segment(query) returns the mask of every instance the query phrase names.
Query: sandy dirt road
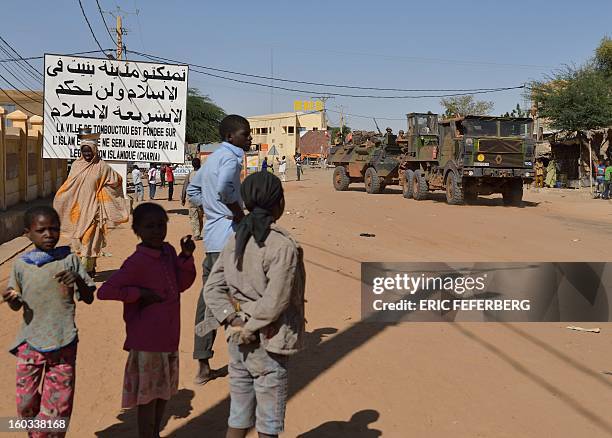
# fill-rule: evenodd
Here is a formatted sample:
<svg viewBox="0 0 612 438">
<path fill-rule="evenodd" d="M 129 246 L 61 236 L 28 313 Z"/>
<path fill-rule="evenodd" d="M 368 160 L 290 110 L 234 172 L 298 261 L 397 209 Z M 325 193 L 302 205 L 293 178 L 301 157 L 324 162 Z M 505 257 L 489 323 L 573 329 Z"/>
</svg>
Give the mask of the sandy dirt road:
<svg viewBox="0 0 612 438">
<path fill-rule="evenodd" d="M 610 242 L 609 231 L 612 226 L 612 203 L 589 199 L 586 193 L 557 191 L 527 192 L 525 208 L 503 207 L 497 197 L 482 198 L 478 205 L 454 207 L 443 203 L 443 193 L 423 202 L 404 200 L 396 187 L 381 195 L 367 195 L 359 185 L 343 193 L 333 191 L 330 171 L 306 169 L 305 181 L 286 183 L 287 210 L 280 223 L 294 234 L 304 247 L 307 271 L 307 349 L 293 358 L 285 435 L 289 437 L 384 437 L 431 436 L 476 437 L 597 437 L 612 436 L 612 324 L 599 324 L 602 334 L 571 332 L 561 323 L 503 324 L 481 323 L 431 323 L 369 324 L 360 321 L 360 261 L 591 261 L 611 258 L 603 252 Z M 75 405 L 69 437 L 132 437 L 135 430 L 134 413 L 119 411 L 124 361 L 127 355 L 121 348 L 125 337 L 120 303 L 95 301 L 92 306 L 79 305 L 77 322 L 80 332 Z M 169 404 L 169 418 L 161 436 L 182 437 L 223 437 L 229 406 L 227 377 L 198 388 L 191 383 L 197 366 L 191 358 L 195 306 L 201 285 L 199 280 L 182 297 L 181 375 L 179 395 Z M 112 233 L 107 251 L 113 256 L 101 259 L 102 278 L 112 273 L 133 250 L 137 240 L 127 225 Z M 8 353 L 0 354 L 0 416 L 14 415 L 14 358 Z M 186 211 L 177 203 L 160 202 L 170 211 L 169 241 L 177 246 L 179 237 L 190 232 Z M 19 317 L 4 305 L 0 309 L 0 345 L 8 346 L 17 330 Z M 223 367 L 227 359 L 224 336 L 218 336 L 212 366 Z M 4 287 L 11 263 L 0 266 L 0 287 Z M 204 249 L 199 245 L 196 262 L 200 267 Z M 359 237 L 360 233 L 376 234 L 371 238 Z"/>
</svg>

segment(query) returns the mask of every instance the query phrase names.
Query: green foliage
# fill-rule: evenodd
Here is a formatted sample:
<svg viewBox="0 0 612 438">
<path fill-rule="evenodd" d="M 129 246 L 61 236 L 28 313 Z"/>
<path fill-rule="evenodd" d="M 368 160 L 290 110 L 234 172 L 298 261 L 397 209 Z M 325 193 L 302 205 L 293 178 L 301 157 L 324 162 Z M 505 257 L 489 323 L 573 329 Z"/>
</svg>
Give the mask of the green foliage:
<svg viewBox="0 0 612 438">
<path fill-rule="evenodd" d="M 473 95 L 466 95 L 464 96 L 456 96 L 442 99 L 440 103 L 445 109 L 445 117 L 453 117 L 471 115 L 487 115 L 491 113 L 494 108 L 494 103 L 490 101 L 476 101 Z"/>
<path fill-rule="evenodd" d="M 226 115 L 223 109 L 218 106 L 207 96 L 202 96 L 197 88 L 189 88 L 187 98 L 186 138 L 186 143 L 210 143 L 220 141 L 218 130 L 219 125 L 221 121 Z"/>
<path fill-rule="evenodd" d="M 565 131 L 580 131 L 603 128 L 612 126 L 612 39 L 604 37 L 595 52 L 594 60 L 579 68 L 570 67 L 549 77 L 544 81 L 532 83 L 532 99 L 537 103 L 539 116 L 550 120 L 550 127 Z"/>
<path fill-rule="evenodd" d="M 608 37 L 604 37 L 601 42 L 595 53 L 595 60 L 599 69 L 605 71 L 609 74 L 612 74 L 612 40 Z"/>
<path fill-rule="evenodd" d="M 602 128 L 612 126 L 612 76 L 601 70 L 588 65 L 578 69 L 568 68 L 563 72 L 556 75 L 552 81 L 534 84 L 532 91 L 533 98 L 538 104 L 538 109 L 540 117 L 549 119 L 551 128 L 567 131 L 578 131 Z"/>
<path fill-rule="evenodd" d="M 340 131 L 340 127 L 336 127 L 328 126 L 328 131 L 333 145 L 334 140 L 335 141 L 336 137 Z M 349 126 L 345 126 L 344 125 L 342 134 L 345 136 L 349 133 L 351 132 L 351 128 Z"/>
</svg>

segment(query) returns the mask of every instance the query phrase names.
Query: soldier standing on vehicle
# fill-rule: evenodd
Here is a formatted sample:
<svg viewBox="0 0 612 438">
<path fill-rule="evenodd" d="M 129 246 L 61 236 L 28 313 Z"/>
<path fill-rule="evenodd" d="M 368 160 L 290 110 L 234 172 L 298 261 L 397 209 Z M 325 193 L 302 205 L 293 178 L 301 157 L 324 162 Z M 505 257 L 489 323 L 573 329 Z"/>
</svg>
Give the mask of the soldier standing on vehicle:
<svg viewBox="0 0 612 438">
<path fill-rule="evenodd" d="M 396 143 L 396 137 L 393 133 L 392 129 L 390 127 L 386 127 L 386 132 L 383 139 L 383 144 L 386 145 L 395 145 Z"/>
</svg>

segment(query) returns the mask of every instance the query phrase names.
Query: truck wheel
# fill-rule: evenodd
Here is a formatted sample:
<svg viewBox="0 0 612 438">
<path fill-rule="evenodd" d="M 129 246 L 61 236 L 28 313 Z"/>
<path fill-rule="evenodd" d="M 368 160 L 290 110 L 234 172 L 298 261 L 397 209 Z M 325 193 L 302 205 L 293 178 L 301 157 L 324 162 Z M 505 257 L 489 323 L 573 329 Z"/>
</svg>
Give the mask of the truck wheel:
<svg viewBox="0 0 612 438">
<path fill-rule="evenodd" d="M 414 172 L 409 169 L 405 171 L 404 176 L 402 180 L 402 187 L 403 197 L 407 199 L 411 199 L 413 195 L 413 190 L 412 185 L 413 187 Z"/>
<path fill-rule="evenodd" d="M 514 205 L 518 206 L 522 204 L 523 190 L 522 180 L 513 180 L 508 182 L 504 185 L 502 193 L 504 205 Z"/>
<path fill-rule="evenodd" d="M 350 183 L 350 179 L 347 174 L 346 169 L 342 166 L 337 166 L 334 171 L 333 176 L 333 180 L 334 188 L 338 191 L 346 191 L 348 188 Z"/>
<path fill-rule="evenodd" d="M 458 179 L 455 173 L 451 171 L 447 176 L 446 183 L 446 197 L 448 205 L 458 205 L 463 204 L 464 200 L 464 196 L 463 189 L 458 186 Z"/>
<path fill-rule="evenodd" d="M 412 186 L 412 192 L 414 200 L 423 200 L 427 198 L 428 192 L 428 185 L 424 175 L 421 170 L 414 171 Z"/>
<path fill-rule="evenodd" d="M 372 194 L 380 193 L 381 189 L 381 183 L 376 171 L 374 168 L 371 167 L 366 170 L 365 175 L 365 187 L 367 193 Z"/>
</svg>

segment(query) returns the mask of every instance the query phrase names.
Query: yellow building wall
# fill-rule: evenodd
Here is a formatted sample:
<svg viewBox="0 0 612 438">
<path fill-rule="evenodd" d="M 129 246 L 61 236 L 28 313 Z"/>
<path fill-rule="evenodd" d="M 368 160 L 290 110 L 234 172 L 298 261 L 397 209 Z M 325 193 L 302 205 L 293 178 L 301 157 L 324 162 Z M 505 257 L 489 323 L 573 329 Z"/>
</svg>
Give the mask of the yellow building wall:
<svg viewBox="0 0 612 438">
<path fill-rule="evenodd" d="M 249 121 L 253 138 L 253 144 L 268 145 L 268 152 L 274 145 L 278 153 L 278 158 L 285 156 L 290 159 L 295 155 L 301 128 L 307 131 L 316 130 L 326 130 L 327 126 L 324 113 L 322 112 L 308 113 L 297 113 L 281 113 L 247 117 Z M 265 150 L 261 150 L 260 155 L 261 157 L 269 155 Z"/>
<path fill-rule="evenodd" d="M 24 113 L 18 110 L 5 116 L 4 110 L 0 107 L 0 181 L 0 211 L 4 211 L 21 202 L 27 202 L 53 194 L 67 177 L 67 161 L 58 159 L 42 159 L 42 130 L 43 118 L 38 116 L 27 117 Z M 13 126 L 7 127 L 9 120 Z"/>
</svg>

